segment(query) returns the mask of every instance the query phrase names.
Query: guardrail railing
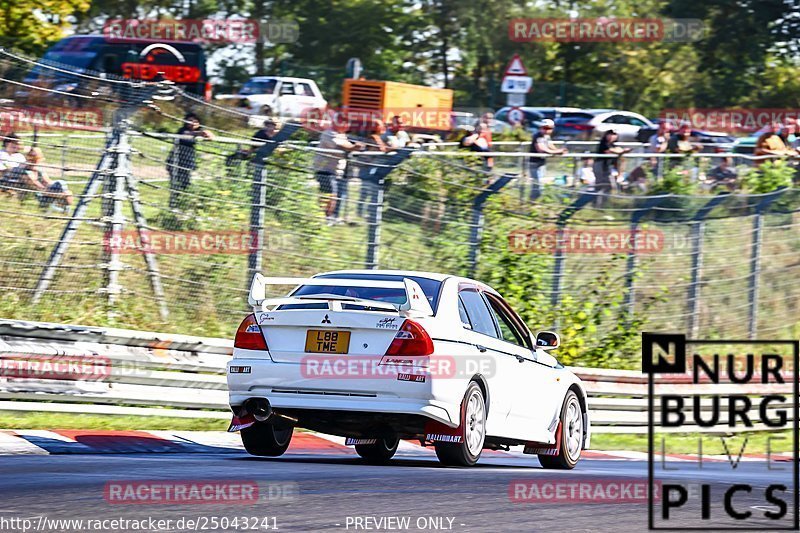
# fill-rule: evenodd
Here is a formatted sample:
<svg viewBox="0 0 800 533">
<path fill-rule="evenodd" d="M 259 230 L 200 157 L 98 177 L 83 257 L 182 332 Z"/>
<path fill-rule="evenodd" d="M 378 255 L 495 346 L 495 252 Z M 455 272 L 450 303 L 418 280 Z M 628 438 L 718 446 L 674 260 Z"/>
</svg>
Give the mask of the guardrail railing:
<svg viewBox="0 0 800 533">
<path fill-rule="evenodd" d="M 229 417 L 225 365 L 232 353 L 232 341 L 227 339 L 187 336 L 119 329 L 8 320 L 0 320 L 0 411 L 57 412 L 92 414 L 115 414 L 225 419 Z M 594 433 L 640 434 L 647 432 L 647 376 L 637 371 L 574 367 L 573 371 L 583 380 L 589 394 L 589 408 Z M 37 360 L 44 365 L 51 357 L 59 357 L 73 363 L 75 372 L 56 379 L 33 377 L 9 377 L 8 361 L 21 357 Z M 730 392 L 731 385 L 691 385 L 679 376 L 670 380 L 659 378 L 656 394 L 685 392 L 715 394 Z M 772 404 L 771 410 L 784 409 L 791 420 L 792 384 L 786 384 L 787 402 Z M 757 394 L 762 392 L 757 384 L 744 389 L 736 385 L 736 393 Z M 714 433 L 713 429 L 683 426 L 680 431 Z M 774 429 L 757 425 L 743 430 L 753 431 Z M 712 402 L 703 400 L 702 410 L 710 411 Z M 778 390 L 770 385 L 771 394 Z M 84 360 L 87 366 L 78 366 Z"/>
</svg>

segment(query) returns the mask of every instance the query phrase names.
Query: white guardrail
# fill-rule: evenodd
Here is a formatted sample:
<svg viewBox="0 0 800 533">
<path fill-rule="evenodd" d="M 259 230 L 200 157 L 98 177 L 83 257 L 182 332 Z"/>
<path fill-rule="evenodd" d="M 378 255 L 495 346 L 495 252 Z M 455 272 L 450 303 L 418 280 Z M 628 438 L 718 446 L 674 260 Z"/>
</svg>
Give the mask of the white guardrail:
<svg viewBox="0 0 800 533">
<path fill-rule="evenodd" d="M 44 361 L 53 356 L 73 364 L 72 372 L 54 379 L 12 376 L 9 365 L 0 365 L 0 411 L 58 412 L 90 414 L 113 414 L 222 419 L 230 418 L 224 367 L 232 352 L 232 340 L 107 328 L 0 319 L 0 363 L 17 357 Z M 637 371 L 584 368 L 574 367 L 573 371 L 584 381 L 589 394 L 590 416 L 594 433 L 647 433 L 647 376 Z M 693 385 L 684 380 L 667 381 L 657 378 L 656 394 L 681 393 L 725 394 L 732 393 L 755 395 L 777 392 L 776 386 L 750 385 L 745 389 L 737 385 Z M 770 411 L 782 408 L 792 420 L 792 384 L 788 383 L 779 390 L 788 398 L 785 404 L 772 403 Z M 710 399 L 703 399 L 702 410 L 709 416 L 711 407 Z M 756 423 L 752 428 L 739 428 L 750 431 L 771 429 Z M 84 360 L 92 362 L 83 373 L 77 363 Z M 726 402 L 720 402 L 721 416 L 727 417 Z M 91 369 L 104 368 L 100 376 L 90 376 Z M 694 426 L 691 431 L 714 431 Z M 677 429 L 684 432 L 691 430 L 685 426 Z"/>
</svg>

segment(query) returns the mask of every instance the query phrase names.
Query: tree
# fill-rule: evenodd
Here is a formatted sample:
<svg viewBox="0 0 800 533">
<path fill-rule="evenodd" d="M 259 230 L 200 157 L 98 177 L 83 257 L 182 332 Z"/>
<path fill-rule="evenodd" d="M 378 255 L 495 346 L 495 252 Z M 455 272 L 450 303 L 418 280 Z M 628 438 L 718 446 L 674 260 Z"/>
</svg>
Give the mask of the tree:
<svg viewBox="0 0 800 533">
<path fill-rule="evenodd" d="M 76 14 L 87 11 L 90 7 L 89 0 L 0 0 L 0 46 L 15 50 L 32 55 L 41 54 L 51 42 L 62 37 L 64 30 L 71 26 L 71 18 Z"/>
</svg>

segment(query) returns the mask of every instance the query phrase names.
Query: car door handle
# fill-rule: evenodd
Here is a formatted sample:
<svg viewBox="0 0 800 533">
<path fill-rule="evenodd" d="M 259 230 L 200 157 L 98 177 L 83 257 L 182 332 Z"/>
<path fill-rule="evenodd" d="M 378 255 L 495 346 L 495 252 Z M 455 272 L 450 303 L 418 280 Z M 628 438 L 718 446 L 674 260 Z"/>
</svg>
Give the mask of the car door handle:
<svg viewBox="0 0 800 533">
<path fill-rule="evenodd" d="M 481 345 L 475 345 L 478 350 L 483 353 L 487 351 L 487 348 Z"/>
</svg>

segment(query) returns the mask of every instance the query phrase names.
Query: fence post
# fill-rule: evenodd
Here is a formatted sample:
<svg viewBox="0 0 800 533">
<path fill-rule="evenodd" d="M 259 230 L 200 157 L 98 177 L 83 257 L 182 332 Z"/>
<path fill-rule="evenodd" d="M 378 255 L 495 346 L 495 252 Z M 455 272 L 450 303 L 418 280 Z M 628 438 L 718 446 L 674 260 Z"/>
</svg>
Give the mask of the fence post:
<svg viewBox="0 0 800 533">
<path fill-rule="evenodd" d="M 385 178 L 396 168 L 411 155 L 412 149 L 404 148 L 392 153 L 374 157 L 374 162 L 363 164 L 361 174 L 363 188 L 365 182 L 372 185 L 372 193 L 367 211 L 367 245 L 365 261 L 365 269 L 376 269 L 379 264 L 380 230 L 382 222 L 383 202 L 385 187 Z M 363 171 L 372 164 L 368 172 Z"/>
<path fill-rule="evenodd" d="M 697 338 L 699 323 L 699 293 L 700 287 L 699 282 L 703 264 L 703 252 L 705 220 L 712 210 L 730 197 L 729 192 L 716 196 L 704 205 L 696 214 L 690 223 L 691 261 L 691 281 L 688 288 L 687 303 L 689 309 L 687 329 L 688 335 L 692 338 Z"/>
<path fill-rule="evenodd" d="M 640 220 L 665 199 L 673 195 L 663 195 L 649 198 L 642 207 L 637 209 L 632 215 L 630 228 L 631 236 L 631 248 L 628 254 L 626 272 L 626 286 L 623 305 L 627 310 L 627 319 L 630 321 L 633 317 L 635 305 L 634 284 L 634 278 L 637 261 L 636 235 Z"/>
<path fill-rule="evenodd" d="M 474 277 L 476 272 L 480 245 L 481 244 L 484 220 L 484 215 L 483 210 L 486 202 L 490 196 L 498 192 L 518 175 L 513 174 L 504 174 L 492 183 L 486 188 L 474 199 L 472 209 L 472 217 L 470 229 L 468 266 L 468 277 Z"/>
<path fill-rule="evenodd" d="M 245 286 L 248 292 L 253 277 L 262 270 L 262 253 L 264 246 L 265 229 L 264 225 L 266 210 L 267 170 L 265 166 L 265 161 L 279 145 L 290 137 L 299 129 L 300 125 L 296 123 L 287 123 L 267 142 L 256 151 L 253 157 L 253 169 L 251 190 L 250 235 L 250 251 L 248 257 L 248 268 Z"/>
<path fill-rule="evenodd" d="M 581 194 L 574 202 L 560 213 L 556 226 L 556 246 L 554 252 L 554 266 L 552 288 L 551 301 L 552 307 L 557 307 L 560 303 L 560 299 L 562 288 L 562 278 L 563 266 L 565 259 L 565 253 L 562 245 L 565 227 L 568 221 L 573 215 L 595 199 L 598 194 L 586 191 Z"/>
<path fill-rule="evenodd" d="M 748 322 L 748 329 L 749 339 L 753 340 L 757 337 L 758 315 L 758 307 L 760 272 L 761 241 L 763 230 L 763 214 L 767 207 L 786 191 L 784 188 L 764 196 L 755 207 L 756 212 L 753 227 L 753 238 L 751 248 L 751 263 L 748 292 L 749 317 Z"/>
</svg>

